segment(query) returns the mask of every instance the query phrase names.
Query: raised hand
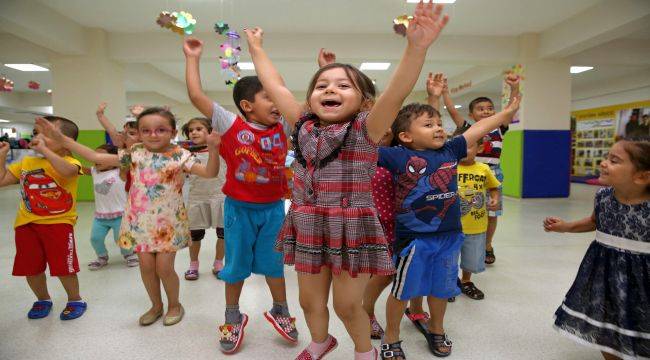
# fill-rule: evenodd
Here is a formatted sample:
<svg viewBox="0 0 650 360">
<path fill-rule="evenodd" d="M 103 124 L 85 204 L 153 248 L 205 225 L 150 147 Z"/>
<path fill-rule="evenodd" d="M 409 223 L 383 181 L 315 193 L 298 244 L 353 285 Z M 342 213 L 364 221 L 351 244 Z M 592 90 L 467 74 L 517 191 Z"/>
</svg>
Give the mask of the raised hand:
<svg viewBox="0 0 650 360">
<path fill-rule="evenodd" d="M 5 158 L 8 153 L 10 149 L 10 144 L 7 142 L 0 142 L 0 157 Z"/>
<path fill-rule="evenodd" d="M 544 220 L 543 224 L 545 232 L 565 232 L 568 230 L 567 227 L 567 223 L 563 220 L 559 218 L 555 217 L 548 217 Z"/>
<path fill-rule="evenodd" d="M 136 104 L 136 105 L 131 106 L 129 110 L 133 116 L 138 117 L 145 109 L 145 107 L 144 106 L 140 104 Z"/>
<path fill-rule="evenodd" d="M 444 77 L 442 73 L 437 73 L 434 75 L 430 72 L 428 75 L 426 85 L 427 92 L 429 96 L 440 97 L 443 91 L 445 84 L 443 81 Z"/>
<path fill-rule="evenodd" d="M 508 72 L 505 78 L 506 83 L 510 86 L 511 90 L 512 89 L 518 88 L 520 84 L 521 78 L 520 76 L 512 72 Z"/>
<path fill-rule="evenodd" d="M 519 109 L 522 97 L 522 95 L 519 95 L 514 97 L 510 103 L 503 109 L 503 111 L 509 113 L 513 116 Z"/>
<path fill-rule="evenodd" d="M 446 25 L 449 19 L 448 15 L 442 15 L 443 5 L 439 4 L 434 5 L 433 3 L 429 2 L 425 4 L 421 1 L 415 8 L 414 19 L 410 22 L 406 32 L 406 34 L 409 44 L 422 49 L 427 49 L 437 38 L 442 30 Z"/>
<path fill-rule="evenodd" d="M 107 106 L 107 103 L 105 102 L 101 102 L 103 103 L 100 103 L 96 111 L 96 113 L 99 117 L 99 115 L 104 115 L 105 110 Z"/>
<path fill-rule="evenodd" d="M 258 27 L 254 27 L 256 28 L 248 29 L 243 30 L 246 34 L 249 48 L 254 47 L 262 47 L 263 37 L 263 30 Z"/>
<path fill-rule="evenodd" d="M 35 121 L 35 126 L 41 131 L 38 131 L 42 133 L 51 139 L 57 142 L 64 142 L 65 137 L 57 126 L 53 123 L 41 117 L 37 117 Z"/>
<path fill-rule="evenodd" d="M 321 48 L 318 55 L 318 61 L 319 67 L 322 67 L 332 63 L 336 63 L 336 57 L 335 53 L 329 51 L 323 48 Z"/>
<path fill-rule="evenodd" d="M 448 83 L 448 79 L 447 78 L 443 76 L 443 80 L 442 78 L 443 84 L 443 93 L 449 93 Z"/>
<path fill-rule="evenodd" d="M 36 134 L 32 139 L 29 145 L 30 148 L 38 152 L 39 153 L 43 154 L 47 148 L 43 134 Z"/>
<path fill-rule="evenodd" d="M 183 51 L 186 57 L 191 58 L 200 58 L 203 48 L 203 43 L 201 40 L 191 37 L 184 39 L 183 47 Z"/>
<path fill-rule="evenodd" d="M 221 138 L 217 131 L 213 131 L 209 133 L 206 140 L 208 147 L 208 149 L 218 149 L 220 145 L 221 141 Z"/>
</svg>

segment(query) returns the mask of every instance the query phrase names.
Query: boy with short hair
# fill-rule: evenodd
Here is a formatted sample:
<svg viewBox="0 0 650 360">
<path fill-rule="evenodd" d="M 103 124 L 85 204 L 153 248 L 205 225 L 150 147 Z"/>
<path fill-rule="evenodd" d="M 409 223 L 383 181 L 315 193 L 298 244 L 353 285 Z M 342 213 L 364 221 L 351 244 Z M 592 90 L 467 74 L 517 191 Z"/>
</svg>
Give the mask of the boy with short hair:
<svg viewBox="0 0 650 360">
<path fill-rule="evenodd" d="M 509 122 L 520 104 L 517 97 L 504 111 L 473 125 L 462 135 L 447 141 L 439 112 L 429 105 L 411 104 L 402 108 L 391 128 L 400 145 L 395 147 L 380 147 L 378 165 L 388 169 L 396 180 L 395 202 L 396 206 L 396 240 L 394 252 L 397 259 L 397 272 L 387 304 L 387 325 L 381 349 L 383 359 L 406 358 L 401 346 L 399 325 L 408 300 L 418 296 L 426 296 L 431 316 L 425 336 L 433 355 L 444 357 L 451 353 L 451 344 L 446 335 L 443 325 L 447 299 L 460 293 L 457 282 L 459 252 L 464 238 L 460 221 L 460 203 L 457 192 L 457 161 L 467 156 L 467 143 L 474 143 L 492 130 Z"/>
<path fill-rule="evenodd" d="M 29 146 L 43 157 L 27 156 L 5 169 L 5 165 L 9 144 L 0 142 L 0 187 L 20 183 L 22 200 L 14 223 L 15 231 L 16 254 L 12 274 L 16 276 L 24 276 L 37 299 L 28 313 L 28 319 L 38 319 L 48 316 L 53 305 L 47 287 L 45 269 L 49 267 L 51 276 L 58 276 L 68 296 L 68 303 L 60 315 L 60 320 L 71 320 L 82 316 L 88 305 L 80 298 L 78 278 L 76 274 L 79 270 L 73 227 L 77 221 L 76 202 L 78 178 L 81 174 L 81 164 L 60 144 L 41 134 L 40 127 L 35 127 L 34 136 Z M 64 134 L 75 139 L 78 135 L 78 127 L 73 121 L 57 116 L 45 116 L 46 120 L 54 123 Z"/>
<path fill-rule="evenodd" d="M 233 99 L 243 118 L 226 110 L 206 96 L 201 87 L 199 61 L 203 45 L 199 39 L 187 38 L 183 48 L 186 58 L 186 79 L 189 97 L 195 107 L 207 117 L 212 119 L 212 126 L 222 137 L 220 152 L 227 165 L 226 183 L 223 188 L 226 199 L 224 204 L 225 246 L 225 266 L 218 276 L 226 283 L 226 300 L 225 324 L 219 327 L 221 351 L 230 355 L 237 351 L 244 337 L 244 330 L 249 317 L 239 311 L 239 300 L 245 279 L 253 273 L 264 275 L 273 299 L 273 308 L 263 315 L 284 338 L 293 343 L 297 342 L 298 332 L 295 326 L 295 318 L 290 316 L 286 298 L 282 256 L 274 247 L 276 239 L 284 218 L 284 196 L 287 190 L 285 163 L 291 126 L 283 120 L 256 76 L 249 76 L 239 79 L 233 90 Z"/>
<path fill-rule="evenodd" d="M 508 126 L 504 125 L 495 129 L 485 136 L 485 141 L 482 149 L 479 149 L 476 159 L 479 162 L 487 164 L 493 172 L 496 178 L 502 183 L 503 181 L 503 174 L 500 164 L 501 151 L 505 134 L 508 130 Z M 500 186 L 498 190 L 498 203 L 493 209 L 488 212 L 488 226 L 486 234 L 486 253 L 485 264 L 493 264 L 496 259 L 492 245 L 492 241 L 497 227 L 497 217 L 502 215 L 503 211 L 502 204 L 502 187 Z M 469 107 L 469 116 L 475 123 L 490 117 L 495 114 L 494 104 L 491 99 L 484 97 L 478 97 L 470 102 Z M 444 87 L 443 94 L 443 99 L 447 110 L 458 128 L 467 128 L 471 126 L 455 108 L 453 101 L 451 99 L 447 86 Z M 508 73 L 505 79 L 506 83 L 510 86 L 510 100 L 519 95 L 520 77 L 512 73 Z"/>
</svg>

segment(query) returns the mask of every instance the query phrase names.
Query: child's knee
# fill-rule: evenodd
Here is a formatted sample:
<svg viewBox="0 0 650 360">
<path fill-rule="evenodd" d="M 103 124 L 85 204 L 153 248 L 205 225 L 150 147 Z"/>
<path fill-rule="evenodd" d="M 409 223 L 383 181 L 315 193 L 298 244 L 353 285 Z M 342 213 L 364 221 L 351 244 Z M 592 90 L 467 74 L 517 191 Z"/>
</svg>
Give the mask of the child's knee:
<svg viewBox="0 0 650 360">
<path fill-rule="evenodd" d="M 333 307 L 337 315 L 341 320 L 345 321 L 353 319 L 357 311 L 361 308 L 360 304 L 355 302 L 350 299 L 334 299 Z"/>
</svg>

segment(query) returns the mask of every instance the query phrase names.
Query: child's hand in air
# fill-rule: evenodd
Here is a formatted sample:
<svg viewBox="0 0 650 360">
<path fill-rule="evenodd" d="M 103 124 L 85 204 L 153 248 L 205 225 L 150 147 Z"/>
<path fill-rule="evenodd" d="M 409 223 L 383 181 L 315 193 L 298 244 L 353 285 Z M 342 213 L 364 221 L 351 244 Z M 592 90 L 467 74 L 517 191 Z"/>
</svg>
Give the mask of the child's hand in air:
<svg viewBox="0 0 650 360">
<path fill-rule="evenodd" d="M 521 78 L 520 76 L 512 72 L 508 72 L 508 73 L 505 78 L 506 83 L 510 86 L 511 89 L 518 89 L 520 84 Z"/>
<path fill-rule="evenodd" d="M 519 96 L 515 96 L 511 103 L 506 106 L 503 110 L 505 112 L 512 116 L 516 115 L 515 114 L 519 109 L 520 104 L 522 96 L 518 95 Z"/>
<path fill-rule="evenodd" d="M 200 58 L 203 48 L 203 42 L 200 40 L 192 37 L 185 39 L 183 46 L 183 50 L 186 57 L 191 58 Z"/>
<path fill-rule="evenodd" d="M 100 103 L 96 111 L 97 116 L 104 115 L 105 110 L 107 106 L 107 103 L 105 102 L 101 102 L 103 103 Z"/>
<path fill-rule="evenodd" d="M 133 116 L 138 117 L 145 109 L 145 107 L 144 106 L 140 104 L 137 104 L 130 107 L 130 111 Z"/>
<path fill-rule="evenodd" d="M 426 49 L 436 40 L 440 33 L 447 23 L 449 19 L 448 15 L 442 15 L 443 6 L 439 4 L 427 3 L 426 5 L 421 1 L 416 7 L 414 15 L 414 19 L 410 22 L 406 32 L 408 41 L 408 43 L 421 49 Z"/>
<path fill-rule="evenodd" d="M 47 148 L 45 143 L 44 136 L 41 134 L 36 134 L 32 139 L 29 145 L 30 148 L 38 152 L 38 153 L 43 154 L 46 149 Z"/>
<path fill-rule="evenodd" d="M 0 157 L 6 157 L 10 149 L 10 144 L 7 142 L 0 142 Z"/>
<path fill-rule="evenodd" d="M 54 141 L 57 142 L 63 143 L 65 139 L 65 135 L 61 131 L 55 124 L 41 117 L 37 117 L 35 121 L 35 127 L 38 127 L 41 132 L 48 137 Z"/>
<path fill-rule="evenodd" d="M 443 81 L 443 73 L 437 73 L 434 75 L 430 72 L 427 79 L 426 86 L 427 92 L 429 96 L 433 96 L 439 98 L 441 95 L 446 84 Z"/>
<path fill-rule="evenodd" d="M 568 231 L 565 221 L 559 218 L 555 217 L 548 217 L 543 221 L 544 229 L 547 232 L 558 232 L 562 233 Z"/>
<path fill-rule="evenodd" d="M 262 47 L 263 37 L 263 30 L 258 27 L 254 27 L 256 28 L 249 29 L 245 29 L 244 32 L 246 33 L 249 49 L 252 48 L 256 48 L 254 47 L 260 48 Z"/>
<path fill-rule="evenodd" d="M 323 48 L 321 48 L 318 55 L 318 61 L 319 67 L 323 67 L 329 64 L 337 62 L 336 61 L 336 57 L 335 53 L 329 51 Z"/>
<path fill-rule="evenodd" d="M 208 149 L 218 149 L 220 145 L 221 141 L 221 138 L 217 131 L 213 131 L 209 134 L 208 135 L 206 141 L 207 141 Z"/>
<path fill-rule="evenodd" d="M 448 82 L 447 78 L 443 76 L 443 80 L 442 78 L 443 84 L 443 93 L 449 93 Z"/>
</svg>

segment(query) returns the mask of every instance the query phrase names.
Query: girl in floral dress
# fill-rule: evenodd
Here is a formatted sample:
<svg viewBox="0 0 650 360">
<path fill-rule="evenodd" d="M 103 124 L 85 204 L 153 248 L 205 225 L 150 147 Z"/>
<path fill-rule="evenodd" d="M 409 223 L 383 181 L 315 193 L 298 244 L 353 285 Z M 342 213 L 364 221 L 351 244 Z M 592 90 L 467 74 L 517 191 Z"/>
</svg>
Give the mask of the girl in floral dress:
<svg viewBox="0 0 650 360">
<path fill-rule="evenodd" d="M 592 216 L 571 223 L 555 217 L 548 217 L 544 222 L 544 230 L 556 232 L 590 232 L 596 230 L 595 240 L 590 245 L 583 259 L 574 282 L 561 305 L 555 313 L 555 328 L 562 334 L 579 343 L 600 351 L 605 359 L 650 359 L 650 173 L 650 138 L 640 140 L 621 140 L 614 144 L 605 160 L 601 162 L 599 182 L 609 186 L 598 191 L 595 198 L 595 207 Z"/>
<path fill-rule="evenodd" d="M 337 346 L 337 340 L 328 333 L 329 314 L 327 306 L 330 290 L 332 286 L 334 309 L 354 343 L 354 359 L 377 359 L 379 353 L 371 346 L 369 319 L 362 306 L 364 290 L 371 275 L 389 275 L 395 272 L 389 256 L 386 240 L 373 203 L 370 182 L 375 172 L 377 160 L 377 143 L 395 118 L 403 102 L 412 90 L 420 73 L 427 51 L 449 19 L 441 14 L 443 7 L 420 3 L 416 8 L 415 17 L 407 31 L 408 44 L 401 61 L 381 97 L 374 103 L 375 88 L 371 80 L 356 68 L 350 65 L 335 63 L 320 68 L 313 77 L 307 92 L 308 114 L 303 114 L 304 104 L 291 94 L 262 47 L 262 30 L 258 28 L 246 30 L 249 49 L 258 75 L 266 92 L 289 124 L 297 123 L 293 138 L 296 157 L 294 164 L 294 186 L 291 205 L 278 239 L 278 248 L 283 250 L 285 264 L 295 265 L 298 275 L 299 297 L 313 341 L 297 356 L 299 360 L 320 360 Z"/>
<path fill-rule="evenodd" d="M 140 317 L 139 322 L 143 326 L 152 324 L 163 315 L 163 305 L 160 287 L 161 281 L 168 300 L 168 310 L 164 320 L 164 325 L 174 325 L 182 319 L 185 311 L 179 301 L 179 280 L 174 268 L 175 252 L 187 246 L 190 241 L 190 234 L 187 215 L 182 196 L 182 188 L 186 173 L 208 178 L 217 177 L 219 169 L 219 155 L 218 148 L 221 140 L 215 131 L 210 134 L 207 139 L 209 158 L 205 165 L 198 163 L 189 151 L 171 143 L 176 134 L 176 121 L 172 113 L 162 108 L 149 108 L 141 113 L 136 120 L 142 143 L 133 144 L 130 149 L 120 150 L 117 155 L 98 153 L 66 136 L 50 123 L 42 121 L 38 122 L 56 140 L 61 142 L 65 147 L 84 158 L 97 164 L 128 167 L 132 175 L 133 181 L 129 194 L 120 233 L 120 247 L 134 250 L 139 257 L 142 280 L 152 303 L 152 308 Z"/>
</svg>

